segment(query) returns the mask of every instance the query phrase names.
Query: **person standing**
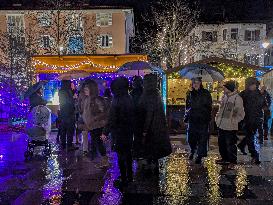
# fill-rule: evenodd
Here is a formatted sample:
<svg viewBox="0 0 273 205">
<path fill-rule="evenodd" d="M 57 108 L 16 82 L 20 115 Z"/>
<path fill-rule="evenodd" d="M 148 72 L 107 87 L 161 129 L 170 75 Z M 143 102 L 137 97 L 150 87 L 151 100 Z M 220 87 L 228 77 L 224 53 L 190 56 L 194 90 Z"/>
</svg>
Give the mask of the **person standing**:
<svg viewBox="0 0 273 205">
<path fill-rule="evenodd" d="M 188 93 L 186 101 L 186 108 L 185 121 L 188 125 L 187 134 L 188 142 L 191 149 L 190 160 L 192 160 L 197 149 L 196 165 L 202 163 L 202 158 L 207 156 L 207 150 L 209 134 L 209 124 L 211 120 L 212 103 L 212 99 L 211 95 L 208 90 L 204 89 L 202 85 L 202 78 L 192 78 L 192 90 Z"/>
<path fill-rule="evenodd" d="M 120 77 L 112 82 L 111 87 L 114 97 L 112 102 L 108 119 L 108 123 L 103 132 L 102 139 L 106 141 L 106 137 L 110 132 L 112 137 L 114 146 L 114 151 L 116 151 L 118 156 L 118 165 L 120 170 L 121 178 L 116 182 L 118 186 L 122 186 L 126 185 L 133 180 L 132 163 L 132 148 L 133 138 L 134 112 L 134 107 L 133 102 L 131 97 L 128 93 L 129 86 L 129 82 L 127 78 L 123 77 Z"/>
<path fill-rule="evenodd" d="M 215 119 L 218 129 L 218 141 L 219 151 L 221 156 L 221 160 L 217 160 L 217 164 L 228 164 L 232 169 L 236 163 L 237 165 L 237 136 L 236 134 L 238 130 L 238 126 L 239 122 L 243 120 L 245 115 L 244 111 L 243 102 L 242 98 L 239 95 L 236 89 L 236 81 L 228 81 L 223 85 L 224 91 L 224 95 L 218 112 Z"/>
<path fill-rule="evenodd" d="M 261 93 L 265 100 L 265 104 L 266 103 L 263 109 L 264 110 L 264 114 L 263 125 L 262 123 L 259 127 L 259 137 L 260 143 L 263 143 L 264 140 L 268 140 L 268 122 L 271 116 L 271 110 L 270 112 L 271 102 L 271 97 L 267 90 L 266 86 L 262 86 L 260 90 Z"/>
<path fill-rule="evenodd" d="M 67 143 L 67 145 L 69 150 L 74 150 L 78 148 L 73 145 L 73 138 L 75 130 L 75 107 L 72 89 L 71 86 L 71 81 L 69 80 L 62 80 L 61 84 L 61 88 L 59 92 L 60 111 L 61 127 L 61 144 L 63 148 L 65 148 Z"/>
<path fill-rule="evenodd" d="M 134 76 L 132 82 L 132 89 L 130 93 L 131 96 L 133 101 L 134 107 L 134 113 L 135 117 L 134 124 L 134 135 L 133 152 L 134 158 L 138 159 L 142 158 L 141 147 L 142 147 L 141 143 L 142 139 L 143 135 L 142 137 L 143 126 L 141 112 L 138 105 L 142 94 L 143 92 L 143 80 L 141 76 Z"/>
<path fill-rule="evenodd" d="M 84 89 L 84 93 L 86 97 L 83 103 L 82 117 L 83 119 L 84 125 L 86 128 L 86 130 L 90 132 L 92 141 L 91 148 L 93 158 L 97 152 L 97 148 L 102 158 L 101 163 L 95 166 L 99 168 L 105 167 L 109 165 L 108 159 L 106 155 L 106 149 L 103 142 L 101 138 L 102 132 L 107 122 L 108 111 L 107 104 L 104 98 L 100 96 L 99 97 L 99 93 L 98 84 L 93 80 L 86 80 L 85 82 Z"/>
<path fill-rule="evenodd" d="M 250 77 L 246 79 L 246 89 L 239 94 L 242 97 L 244 105 L 245 115 L 244 121 L 245 127 L 245 132 L 246 136 L 243 139 L 238 145 L 238 147 L 243 154 L 246 154 L 245 150 L 246 144 L 248 147 L 248 149 L 251 154 L 252 160 L 251 162 L 254 164 L 260 164 L 259 155 L 255 147 L 255 135 L 257 132 L 259 125 L 263 123 L 263 109 L 266 104 L 265 99 L 262 95 L 258 89 L 258 82 L 255 77 Z"/>
<path fill-rule="evenodd" d="M 157 75 L 153 74 L 148 74 L 144 76 L 144 88 L 143 93 L 139 101 L 139 109 L 142 117 L 143 118 L 139 120 L 144 124 L 140 127 L 143 127 L 142 132 L 143 138 L 142 136 L 141 146 L 143 150 L 143 158 L 147 160 L 149 164 L 155 166 L 154 170 L 155 174 L 159 174 L 158 164 L 158 160 L 171 154 L 172 153 L 172 149 L 168 132 L 166 117 L 163 104 L 160 93 L 158 89 L 158 79 Z"/>
</svg>

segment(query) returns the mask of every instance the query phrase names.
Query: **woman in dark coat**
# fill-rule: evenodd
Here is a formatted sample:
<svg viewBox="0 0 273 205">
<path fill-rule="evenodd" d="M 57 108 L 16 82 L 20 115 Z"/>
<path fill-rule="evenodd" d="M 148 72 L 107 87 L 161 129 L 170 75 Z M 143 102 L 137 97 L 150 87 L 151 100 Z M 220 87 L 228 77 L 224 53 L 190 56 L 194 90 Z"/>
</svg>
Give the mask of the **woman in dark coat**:
<svg viewBox="0 0 273 205">
<path fill-rule="evenodd" d="M 65 148 L 67 143 L 69 150 L 73 150 L 77 148 L 73 146 L 73 139 L 75 128 L 75 102 L 73 98 L 73 94 L 71 86 L 71 81 L 69 80 L 64 80 L 63 79 L 61 88 L 59 92 L 60 109 L 61 129 L 61 143 L 63 148 Z"/>
<path fill-rule="evenodd" d="M 132 175 L 132 156 L 131 151 L 132 153 L 133 133 L 133 126 L 134 122 L 133 117 L 133 102 L 131 96 L 128 94 L 129 84 L 128 80 L 124 77 L 120 77 L 113 81 L 111 85 L 111 89 L 114 96 L 111 107 L 107 125 L 104 130 L 102 138 L 105 140 L 106 137 L 110 132 L 112 137 L 114 146 L 114 151 L 116 151 L 118 155 L 118 163 L 121 175 L 121 180 L 122 186 L 129 181 L 132 181 L 133 176 Z"/>
<path fill-rule="evenodd" d="M 172 153 L 172 149 L 168 133 L 166 118 L 164 110 L 163 104 L 159 90 L 157 88 L 158 81 L 157 80 L 157 75 L 149 74 L 144 76 L 144 90 L 139 103 L 139 108 L 141 111 L 143 118 L 141 122 L 143 122 L 143 129 L 142 134 L 143 132 L 142 146 L 144 149 L 144 158 L 150 161 L 154 161 L 157 166 L 157 160 L 161 158 L 165 157 Z"/>
</svg>

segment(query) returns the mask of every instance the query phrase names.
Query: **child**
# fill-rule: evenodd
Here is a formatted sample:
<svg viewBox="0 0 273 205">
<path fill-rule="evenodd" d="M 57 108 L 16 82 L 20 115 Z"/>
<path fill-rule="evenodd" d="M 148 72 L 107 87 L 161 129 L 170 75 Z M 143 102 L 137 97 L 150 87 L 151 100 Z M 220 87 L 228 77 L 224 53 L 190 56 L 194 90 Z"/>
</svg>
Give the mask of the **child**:
<svg viewBox="0 0 273 205">
<path fill-rule="evenodd" d="M 114 96 L 110 110 L 107 126 L 105 128 L 101 137 L 105 141 L 107 136 L 110 132 L 113 139 L 114 149 L 117 153 L 118 157 L 118 164 L 120 171 L 121 177 L 117 182 L 121 187 L 125 185 L 129 182 L 133 180 L 132 167 L 132 155 L 133 129 L 134 125 L 133 116 L 133 108 L 134 110 L 133 102 L 128 92 L 129 87 L 129 83 L 127 79 L 123 77 L 120 77 L 113 81 L 111 85 L 111 89 Z"/>
<path fill-rule="evenodd" d="M 216 116 L 216 123 L 219 129 L 219 135 L 218 139 L 219 151 L 222 159 L 217 161 L 218 164 L 227 164 L 232 169 L 236 163 L 237 165 L 237 148 L 236 146 L 237 142 L 237 138 L 236 134 L 238 127 L 239 122 L 243 120 L 245 115 L 242 98 L 241 98 L 236 90 L 236 81 L 228 81 L 223 85 L 224 89 L 224 95 L 221 103 L 220 108 Z"/>
</svg>

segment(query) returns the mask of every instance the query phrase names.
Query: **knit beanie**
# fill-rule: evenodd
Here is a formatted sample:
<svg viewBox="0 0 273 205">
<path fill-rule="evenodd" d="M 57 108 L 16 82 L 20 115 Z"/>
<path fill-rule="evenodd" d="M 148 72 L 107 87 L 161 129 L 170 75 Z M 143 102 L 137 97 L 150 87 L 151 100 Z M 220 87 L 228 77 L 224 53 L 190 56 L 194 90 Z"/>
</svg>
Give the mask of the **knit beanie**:
<svg viewBox="0 0 273 205">
<path fill-rule="evenodd" d="M 232 92 L 234 92 L 236 88 L 237 83 L 236 82 L 236 81 L 231 80 L 226 82 L 224 83 L 226 84 L 222 85 Z"/>
</svg>

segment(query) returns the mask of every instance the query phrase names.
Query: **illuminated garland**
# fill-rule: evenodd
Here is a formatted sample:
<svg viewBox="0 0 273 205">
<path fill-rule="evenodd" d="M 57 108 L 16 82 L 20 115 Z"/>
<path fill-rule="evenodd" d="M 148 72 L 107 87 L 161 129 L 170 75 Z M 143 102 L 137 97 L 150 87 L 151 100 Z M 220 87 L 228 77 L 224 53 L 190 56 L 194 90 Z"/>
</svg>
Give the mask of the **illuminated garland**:
<svg viewBox="0 0 273 205">
<path fill-rule="evenodd" d="M 35 60 L 32 62 L 32 66 L 34 67 L 39 66 L 44 66 L 48 68 L 50 68 L 54 70 L 62 70 L 66 71 L 71 70 L 76 70 L 80 68 L 82 66 L 87 65 L 91 65 L 93 67 L 103 69 L 105 70 L 110 69 L 114 69 L 118 68 L 114 65 L 106 66 L 99 64 L 97 64 L 89 60 L 87 61 L 83 61 L 74 65 L 66 65 L 64 66 L 52 65 L 39 60 Z"/>
</svg>

